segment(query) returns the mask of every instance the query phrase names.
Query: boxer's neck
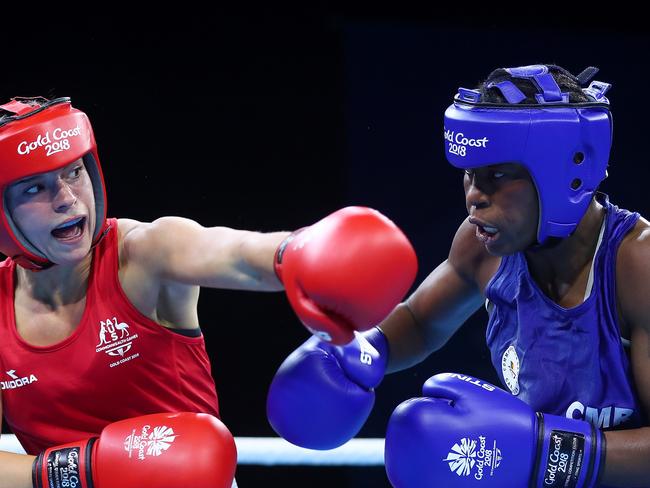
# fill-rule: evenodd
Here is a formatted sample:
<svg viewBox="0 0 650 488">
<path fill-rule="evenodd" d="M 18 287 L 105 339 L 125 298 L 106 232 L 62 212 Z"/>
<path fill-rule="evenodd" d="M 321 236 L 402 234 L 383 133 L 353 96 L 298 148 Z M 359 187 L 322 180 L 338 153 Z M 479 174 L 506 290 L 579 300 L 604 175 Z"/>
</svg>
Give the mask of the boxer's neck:
<svg viewBox="0 0 650 488">
<path fill-rule="evenodd" d="M 92 263 L 92 253 L 88 253 L 86 257 L 78 263 L 67 265 L 55 265 L 45 270 L 36 272 L 27 270 L 19 266 L 16 266 L 15 292 L 25 294 L 37 301 L 52 307 L 78 302 L 85 296 Z"/>
<path fill-rule="evenodd" d="M 599 236 L 605 213 L 604 207 L 594 199 L 593 199 L 585 215 L 580 222 L 574 233 L 553 247 L 539 247 L 525 252 L 526 258 L 531 275 L 542 290 L 551 298 L 558 302 L 562 297 L 571 292 L 583 293 L 597 246 Z"/>
</svg>

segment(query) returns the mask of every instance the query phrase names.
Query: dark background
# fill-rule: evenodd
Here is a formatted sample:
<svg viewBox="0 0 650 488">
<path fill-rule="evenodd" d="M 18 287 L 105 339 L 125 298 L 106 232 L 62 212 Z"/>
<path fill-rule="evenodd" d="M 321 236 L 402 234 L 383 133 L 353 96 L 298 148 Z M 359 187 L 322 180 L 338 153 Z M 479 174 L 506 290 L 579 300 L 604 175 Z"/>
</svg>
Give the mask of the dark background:
<svg viewBox="0 0 650 488">
<path fill-rule="evenodd" d="M 164 215 L 186 216 L 206 226 L 219 225 L 261 231 L 290 230 L 307 225 L 346 205 L 371 205 L 395 221 L 408 234 L 421 260 L 417 284 L 446 256 L 453 234 L 465 215 L 461 174 L 444 162 L 442 116 L 458 86 L 473 87 L 495 68 L 538 63 L 558 63 L 576 74 L 591 64 L 602 68 L 596 79 L 614 84 L 609 96 L 614 108 L 615 136 L 608 179 L 602 187 L 618 205 L 648 214 L 645 189 L 649 174 L 645 145 L 649 34 L 639 18 L 617 21 L 603 12 L 507 17 L 492 10 L 433 8 L 336 7 L 318 4 L 309 8 L 198 9 L 190 5 L 152 12 L 100 9 L 89 15 L 66 13 L 5 16 L 0 58 L 1 102 L 15 95 L 67 96 L 92 119 L 107 184 L 109 215 L 148 221 Z M 274 436 L 265 418 L 265 397 L 268 384 L 283 358 L 308 337 L 281 293 L 272 294 L 204 289 L 200 303 L 200 315 L 219 395 L 223 420 L 236 436 Z M 378 390 L 376 407 L 360 437 L 383 437 L 388 416 L 399 402 L 418 394 L 421 385 L 430 375 L 444 370 L 462 372 L 497 382 L 484 342 L 485 315 L 481 310 L 442 350 L 414 369 L 388 376 Z M 382 468 L 262 468 L 242 466 L 237 473 L 240 486 L 388 486 Z"/>
</svg>

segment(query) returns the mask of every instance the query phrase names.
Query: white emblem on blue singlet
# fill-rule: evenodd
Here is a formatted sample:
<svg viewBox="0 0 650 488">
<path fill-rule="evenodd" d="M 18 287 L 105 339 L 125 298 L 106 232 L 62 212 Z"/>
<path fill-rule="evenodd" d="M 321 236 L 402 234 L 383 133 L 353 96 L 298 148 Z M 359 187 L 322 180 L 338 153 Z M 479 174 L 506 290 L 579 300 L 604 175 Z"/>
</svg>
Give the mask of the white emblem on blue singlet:
<svg viewBox="0 0 650 488">
<path fill-rule="evenodd" d="M 502 357 L 502 372 L 504 381 L 513 395 L 517 395 L 520 391 L 518 379 L 520 368 L 520 361 L 516 351 L 515 347 L 511 345 L 507 348 Z"/>
</svg>

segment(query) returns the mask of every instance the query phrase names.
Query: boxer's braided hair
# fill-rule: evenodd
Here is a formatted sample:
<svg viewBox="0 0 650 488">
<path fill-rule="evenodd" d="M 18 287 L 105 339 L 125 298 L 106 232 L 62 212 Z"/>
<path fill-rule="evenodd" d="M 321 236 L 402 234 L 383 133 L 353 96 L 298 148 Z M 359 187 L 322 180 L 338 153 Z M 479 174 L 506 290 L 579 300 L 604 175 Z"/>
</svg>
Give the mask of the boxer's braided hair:
<svg viewBox="0 0 650 488">
<path fill-rule="evenodd" d="M 535 95 L 540 91 L 535 85 L 532 80 L 513 77 L 503 68 L 499 68 L 491 72 L 486 80 L 480 83 L 477 89 L 481 94 L 481 101 L 485 103 L 507 103 L 500 90 L 493 86 L 486 88 L 493 83 L 498 83 L 502 81 L 509 81 L 516 85 L 527 98 L 521 102 L 527 104 L 538 104 Z M 565 69 L 557 65 L 547 64 L 550 73 L 556 81 L 562 92 L 569 93 L 569 103 L 582 103 L 590 101 L 582 90 L 581 81 L 575 76 Z"/>
</svg>

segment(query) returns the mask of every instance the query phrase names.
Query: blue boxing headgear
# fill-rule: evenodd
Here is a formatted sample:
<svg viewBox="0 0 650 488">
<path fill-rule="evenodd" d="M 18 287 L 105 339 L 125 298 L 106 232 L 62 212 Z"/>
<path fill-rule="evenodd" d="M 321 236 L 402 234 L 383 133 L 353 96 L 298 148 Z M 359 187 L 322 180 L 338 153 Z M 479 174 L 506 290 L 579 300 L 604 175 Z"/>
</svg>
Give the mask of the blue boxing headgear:
<svg viewBox="0 0 650 488">
<path fill-rule="evenodd" d="M 446 111 L 444 131 L 447 159 L 454 166 L 466 170 L 500 163 L 518 163 L 526 167 L 537 189 L 539 202 L 538 243 L 543 243 L 549 237 L 567 237 L 573 232 L 587 210 L 594 192 L 607 175 L 607 168 L 612 139 L 612 118 L 606 93 L 612 85 L 595 81 L 582 90 L 589 102 L 570 103 L 568 94 L 562 92 L 546 65 L 534 65 L 505 69 L 513 78 L 530 79 L 539 92 L 535 95 L 538 104 L 521 103 L 526 97 L 515 84 L 508 80 L 486 85 L 500 90 L 507 103 L 483 103 L 479 91 L 461 88 Z M 595 74 L 595 68 L 591 68 L 589 78 Z"/>
</svg>

